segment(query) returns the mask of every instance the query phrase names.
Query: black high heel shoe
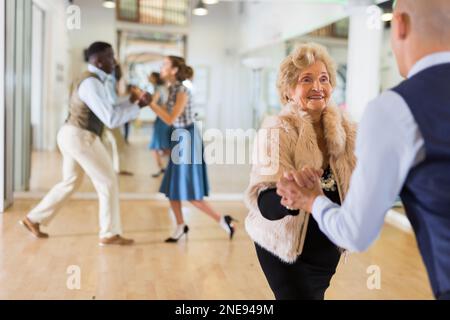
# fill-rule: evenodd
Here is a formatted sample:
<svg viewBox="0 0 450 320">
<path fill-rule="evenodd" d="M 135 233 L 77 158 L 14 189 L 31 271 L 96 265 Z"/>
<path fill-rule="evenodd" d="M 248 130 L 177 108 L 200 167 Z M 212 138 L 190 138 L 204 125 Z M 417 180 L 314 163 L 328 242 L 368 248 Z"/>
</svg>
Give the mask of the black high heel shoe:
<svg viewBox="0 0 450 320">
<path fill-rule="evenodd" d="M 238 222 L 237 220 L 232 217 L 228 215 L 226 215 L 223 217 L 226 224 L 229 230 L 229 238 L 231 241 L 234 235 L 235 231 L 234 225 L 233 227 L 232 223 L 234 222 Z"/>
<path fill-rule="evenodd" d="M 165 173 L 165 169 L 160 169 L 160 171 L 156 173 L 151 175 L 153 178 L 157 178 L 161 175 Z"/>
<path fill-rule="evenodd" d="M 165 240 L 166 243 L 175 243 L 179 240 L 184 236 L 185 236 L 187 241 L 188 237 L 189 227 L 186 225 L 185 224 L 182 234 L 177 237 L 179 238 L 170 237 Z"/>
</svg>

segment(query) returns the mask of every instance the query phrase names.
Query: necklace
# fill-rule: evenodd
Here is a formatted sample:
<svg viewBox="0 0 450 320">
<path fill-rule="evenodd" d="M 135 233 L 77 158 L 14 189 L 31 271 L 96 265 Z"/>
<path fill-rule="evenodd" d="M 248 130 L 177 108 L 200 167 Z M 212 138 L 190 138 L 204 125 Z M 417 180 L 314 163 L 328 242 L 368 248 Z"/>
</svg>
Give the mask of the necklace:
<svg viewBox="0 0 450 320">
<path fill-rule="evenodd" d="M 334 178 L 334 176 L 331 170 L 330 170 L 326 176 L 321 177 L 321 179 L 320 180 L 322 189 L 326 191 L 336 191 L 336 182 Z"/>
</svg>

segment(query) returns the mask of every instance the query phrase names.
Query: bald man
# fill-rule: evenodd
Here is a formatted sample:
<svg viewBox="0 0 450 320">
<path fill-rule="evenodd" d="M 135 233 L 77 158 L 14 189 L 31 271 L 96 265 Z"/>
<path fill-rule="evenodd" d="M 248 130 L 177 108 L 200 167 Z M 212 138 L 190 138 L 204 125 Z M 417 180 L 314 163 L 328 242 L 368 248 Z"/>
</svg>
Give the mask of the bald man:
<svg viewBox="0 0 450 320">
<path fill-rule="evenodd" d="M 412 225 L 434 294 L 437 299 L 450 299 L 450 6 L 450 0 L 398 0 L 394 7 L 391 43 L 401 75 L 407 78 L 400 85 L 383 93 L 368 105 L 359 128 L 356 147 L 357 163 L 346 198 L 341 207 L 333 203 L 323 195 L 320 182 L 317 177 L 320 173 L 310 168 L 297 172 L 288 173 L 278 182 L 278 192 L 282 197 L 282 205 L 311 212 L 323 233 L 338 246 L 354 251 L 365 251 L 379 234 L 384 222 L 385 215 L 400 193 L 408 217 Z"/>
</svg>

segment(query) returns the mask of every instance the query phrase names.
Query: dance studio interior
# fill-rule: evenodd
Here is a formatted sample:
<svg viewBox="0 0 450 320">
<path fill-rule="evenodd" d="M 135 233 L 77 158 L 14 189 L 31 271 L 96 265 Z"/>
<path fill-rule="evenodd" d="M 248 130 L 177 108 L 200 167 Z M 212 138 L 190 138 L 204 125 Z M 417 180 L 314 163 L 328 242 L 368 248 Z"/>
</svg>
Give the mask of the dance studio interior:
<svg viewBox="0 0 450 320">
<path fill-rule="evenodd" d="M 0 7 L 0 300 L 277 300 L 285 298 L 339 300 L 434 300 L 444 289 L 431 280 L 399 191 L 383 209 L 379 230 L 368 245 L 357 250 L 333 243 L 316 223 L 316 241 L 306 235 L 302 253 L 286 247 L 287 260 L 280 251 L 290 240 L 270 231 L 279 228 L 294 228 L 292 239 L 298 238 L 304 225 L 311 235 L 314 212 L 284 203 L 283 210 L 296 213 L 275 222 L 262 217 L 260 189 L 256 207 L 260 223 L 251 219 L 255 211 L 249 195 L 257 167 L 254 162 L 257 135 L 271 119 L 276 119 L 295 98 L 283 95 L 283 73 L 292 66 L 303 72 L 299 61 L 312 54 L 332 79 L 312 80 L 313 91 L 331 84 L 330 102 L 343 125 L 347 147 L 366 152 L 372 147 L 358 144 L 365 112 L 376 97 L 404 82 L 391 46 L 396 12 L 412 0 L 407 0 L 319 0 L 3 0 Z M 190 133 L 193 120 L 199 127 L 202 164 L 176 164 L 174 134 L 179 128 Z M 297 261 L 314 246 L 311 255 L 319 258 L 319 242 L 326 242 L 338 258 L 331 270 Z M 293 182 L 281 174 L 279 182 L 271 181 L 273 196 L 282 199 L 280 181 Z M 272 273 L 294 277 L 292 289 Z M 163 133 L 162 128 L 169 130 L 168 146 L 159 148 Z M 365 156 L 349 151 L 357 169 L 364 172 L 357 164 Z M 383 136 L 384 126 L 371 127 L 371 134 Z M 357 179 L 348 174 L 349 196 Z M 330 173 L 341 163 L 330 156 Z M 376 193 L 368 192 L 364 199 L 378 202 Z M 108 95 L 107 81 L 113 83 L 114 98 Z M 300 221 L 304 224 L 287 226 L 278 221 Z M 103 131 L 84 127 L 85 119 L 89 126 L 99 124 Z M 309 159 L 308 150 L 293 150 Z M 382 156 L 373 149 L 372 159 Z M 356 127 L 354 136 L 346 131 Z M 280 152 L 288 146 L 279 143 Z M 385 164 L 395 160 L 385 157 Z"/>
</svg>

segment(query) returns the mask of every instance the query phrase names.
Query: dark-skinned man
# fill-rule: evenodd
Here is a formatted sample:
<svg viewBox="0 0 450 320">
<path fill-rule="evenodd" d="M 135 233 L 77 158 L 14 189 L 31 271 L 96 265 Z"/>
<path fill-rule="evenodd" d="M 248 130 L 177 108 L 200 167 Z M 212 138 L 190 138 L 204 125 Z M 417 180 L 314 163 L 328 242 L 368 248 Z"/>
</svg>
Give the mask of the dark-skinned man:
<svg viewBox="0 0 450 320">
<path fill-rule="evenodd" d="M 90 178 L 97 192 L 99 199 L 99 245 L 132 245 L 133 240 L 122 237 L 118 183 L 109 154 L 101 141 L 100 137 L 105 126 L 109 128 L 116 128 L 131 120 L 137 118 L 140 108 L 147 106 L 151 100 L 151 96 L 147 93 L 132 92 L 128 100 L 113 106 L 108 98 L 104 83 L 108 75 L 112 73 L 115 67 L 114 53 L 111 45 L 104 42 L 95 42 L 90 45 L 86 52 L 88 60 L 88 70 L 84 72 L 72 90 L 70 97 L 69 115 L 65 123 L 58 132 L 57 142 L 63 157 L 63 174 L 62 181 L 55 185 L 35 208 L 20 222 L 29 231 L 37 238 L 47 238 L 49 235 L 40 230 L 40 225 L 47 225 L 69 198 L 81 184 L 84 173 Z"/>
</svg>

